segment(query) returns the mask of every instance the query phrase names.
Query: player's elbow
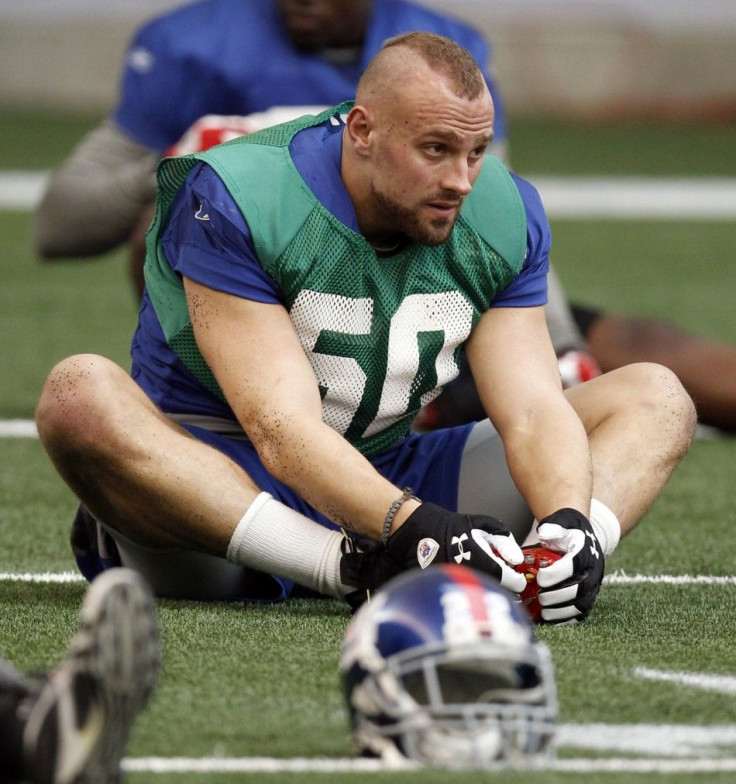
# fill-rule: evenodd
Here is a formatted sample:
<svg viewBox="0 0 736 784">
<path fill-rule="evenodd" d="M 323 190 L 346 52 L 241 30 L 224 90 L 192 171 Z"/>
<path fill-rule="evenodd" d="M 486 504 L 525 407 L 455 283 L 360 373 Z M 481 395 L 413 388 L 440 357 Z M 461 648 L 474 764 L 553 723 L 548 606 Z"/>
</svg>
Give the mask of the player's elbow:
<svg viewBox="0 0 736 784">
<path fill-rule="evenodd" d="M 273 432 L 266 432 L 259 430 L 256 436 L 250 435 L 260 459 L 267 472 L 278 481 L 288 483 L 288 476 L 289 476 L 287 456 L 284 447 L 284 441 Z"/>
<path fill-rule="evenodd" d="M 305 465 L 313 451 L 310 445 L 310 423 L 300 416 L 282 411 L 249 419 L 247 433 L 255 448 L 264 467 L 273 478 L 290 485 L 296 475 L 309 468 Z"/>
<path fill-rule="evenodd" d="M 120 243 L 108 243 L 88 242 L 84 243 L 68 242 L 63 238 L 59 239 L 52 236 L 40 235 L 34 238 L 34 246 L 38 257 L 45 261 L 57 261 L 98 256 L 116 248 Z"/>
<path fill-rule="evenodd" d="M 76 255 L 73 246 L 70 246 L 63 234 L 59 234 L 55 227 L 51 225 L 46 220 L 37 220 L 34 224 L 32 238 L 35 251 L 38 256 L 45 260 L 56 260 Z"/>
<path fill-rule="evenodd" d="M 45 260 L 58 260 L 99 255 L 115 248 L 126 239 L 127 233 L 123 231 L 114 234 L 110 233 L 99 234 L 88 221 L 79 221 L 71 214 L 63 215 L 63 211 L 51 205 L 47 206 L 42 205 L 35 216 L 32 231 L 32 240 L 35 251 L 39 257 Z"/>
</svg>

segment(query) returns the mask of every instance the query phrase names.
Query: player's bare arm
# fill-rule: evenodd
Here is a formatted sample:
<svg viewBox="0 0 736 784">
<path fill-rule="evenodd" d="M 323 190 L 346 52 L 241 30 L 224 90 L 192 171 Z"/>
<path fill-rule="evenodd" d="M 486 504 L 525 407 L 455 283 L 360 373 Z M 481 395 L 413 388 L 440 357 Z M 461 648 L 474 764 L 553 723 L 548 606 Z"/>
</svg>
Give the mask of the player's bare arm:
<svg viewBox="0 0 736 784">
<path fill-rule="evenodd" d="M 233 296 L 184 279 L 194 332 L 200 349 L 220 384 L 228 401 L 269 472 L 295 490 L 307 501 L 334 521 L 371 538 L 379 539 L 386 511 L 401 491 L 381 476 L 366 459 L 338 433 L 323 422 L 320 394 L 317 380 L 300 344 L 287 312 L 281 305 L 259 303 Z M 396 515 L 395 528 L 419 505 L 411 500 L 403 504 Z"/>
<path fill-rule="evenodd" d="M 487 311 L 474 331 L 468 344 L 467 355 L 486 410 L 503 439 L 511 474 L 537 519 L 541 519 L 561 508 L 574 508 L 588 515 L 592 488 L 592 467 L 585 427 L 563 394 L 555 356 L 545 324 L 543 307 L 530 308 L 497 308 Z"/>
</svg>

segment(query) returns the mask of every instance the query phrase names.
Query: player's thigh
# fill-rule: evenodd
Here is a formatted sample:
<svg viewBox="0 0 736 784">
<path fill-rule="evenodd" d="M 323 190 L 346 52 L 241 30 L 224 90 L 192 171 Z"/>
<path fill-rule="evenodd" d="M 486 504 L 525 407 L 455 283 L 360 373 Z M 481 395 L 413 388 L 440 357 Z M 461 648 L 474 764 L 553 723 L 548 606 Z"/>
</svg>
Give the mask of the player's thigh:
<svg viewBox="0 0 736 784">
<path fill-rule="evenodd" d="M 458 490 L 458 511 L 466 513 L 488 514 L 497 518 L 507 525 L 520 543 L 525 539 L 533 523 L 533 516 L 510 475 L 501 438 L 488 419 L 476 424 L 466 442 L 461 462 Z"/>
</svg>

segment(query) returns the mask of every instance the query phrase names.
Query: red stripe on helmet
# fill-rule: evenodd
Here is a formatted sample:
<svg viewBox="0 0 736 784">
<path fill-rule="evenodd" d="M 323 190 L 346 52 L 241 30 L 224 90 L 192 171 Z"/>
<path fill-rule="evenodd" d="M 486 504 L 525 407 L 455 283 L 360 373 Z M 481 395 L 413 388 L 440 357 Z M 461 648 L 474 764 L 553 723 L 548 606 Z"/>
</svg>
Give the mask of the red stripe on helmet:
<svg viewBox="0 0 736 784">
<path fill-rule="evenodd" d="M 443 571 L 456 583 L 462 587 L 469 601 L 473 617 L 482 633 L 489 628 L 490 619 L 487 605 L 483 598 L 485 586 L 478 573 L 465 566 L 454 564 L 441 564 Z"/>
</svg>

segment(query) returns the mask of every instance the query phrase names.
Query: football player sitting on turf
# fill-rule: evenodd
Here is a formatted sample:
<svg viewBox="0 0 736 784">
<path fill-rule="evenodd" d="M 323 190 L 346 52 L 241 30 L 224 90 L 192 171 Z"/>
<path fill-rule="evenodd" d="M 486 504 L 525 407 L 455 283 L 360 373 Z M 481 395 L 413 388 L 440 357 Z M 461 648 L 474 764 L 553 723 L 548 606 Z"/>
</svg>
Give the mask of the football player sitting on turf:
<svg viewBox="0 0 736 784">
<path fill-rule="evenodd" d="M 557 716 L 557 698 L 549 649 L 535 637 L 532 624 L 513 596 L 487 576 L 461 565 L 451 564 L 414 571 L 391 580 L 370 602 L 363 605 L 346 631 L 339 666 L 355 742 L 362 755 L 380 757 L 389 764 L 407 760 L 427 766 L 490 769 L 504 765 L 519 766 L 540 764 L 553 758 Z"/>
<path fill-rule="evenodd" d="M 6 661 L 0 659 L 0 779 L 4 782 L 31 782 L 35 784 L 117 784 L 121 781 L 120 764 L 134 719 L 150 697 L 157 679 L 160 655 L 153 597 L 140 575 L 128 569 L 117 568 L 100 575 L 87 590 L 82 606 L 79 630 L 71 643 L 67 658 L 48 676 L 29 677 L 22 674 Z"/>
<path fill-rule="evenodd" d="M 688 448 L 696 425 L 692 403 L 675 376 L 662 366 L 642 364 L 619 370 L 563 392 L 544 317 L 550 232 L 537 192 L 485 152 L 493 133 L 493 103 L 481 71 L 467 51 L 443 37 L 418 32 L 389 40 L 364 72 L 354 103 L 243 137 L 191 157 L 165 159 L 160 167 L 157 218 L 148 236 L 147 283 L 133 346 L 133 377 L 105 357 L 78 354 L 59 363 L 48 375 L 36 413 L 40 437 L 57 469 L 82 502 L 74 540 L 87 575 L 104 566 L 96 556 L 100 529 L 114 545 L 107 554 L 142 571 L 160 595 L 271 600 L 289 597 L 297 585 L 357 604 L 398 572 L 432 563 L 460 561 L 489 573 L 518 593 L 526 582 L 512 567 L 523 559 L 519 546 L 530 534 L 566 555 L 539 573 L 544 621 L 580 621 L 590 612 L 602 580 L 604 559 L 643 516 Z M 408 432 L 419 408 L 455 377 L 463 348 L 491 422 L 422 434 Z M 378 544 L 348 553 L 340 527 Z"/>
<path fill-rule="evenodd" d="M 197 120 L 177 142 L 164 152 L 164 157 L 195 153 L 262 129 L 297 118 L 309 113 L 316 114 L 329 107 L 292 106 L 284 107 L 275 106 L 265 111 L 245 116 L 207 115 Z M 546 310 L 547 322 L 558 358 L 563 387 L 567 388 L 600 375 L 600 368 L 585 346 L 585 342 L 576 325 L 557 276 L 550 266 L 548 277 L 548 300 Z M 479 420 L 485 417 L 472 377 L 463 362 L 460 376 L 445 389 L 442 395 L 423 408 L 414 422 L 421 430 L 457 425 Z M 132 269 L 142 269 L 146 251 L 145 236 L 154 214 L 152 206 L 143 212 L 129 239 Z"/>
</svg>

